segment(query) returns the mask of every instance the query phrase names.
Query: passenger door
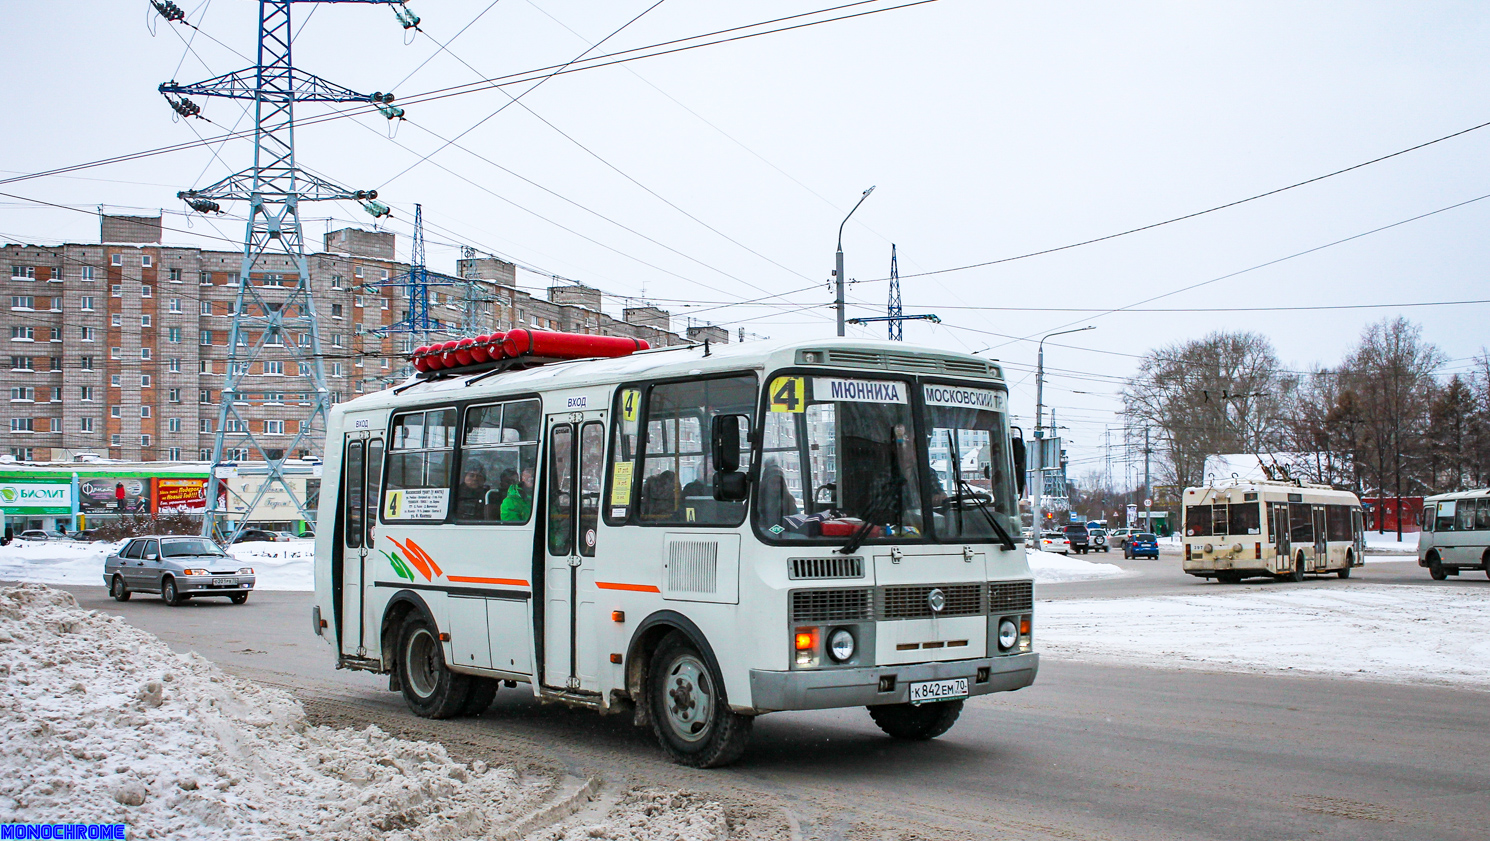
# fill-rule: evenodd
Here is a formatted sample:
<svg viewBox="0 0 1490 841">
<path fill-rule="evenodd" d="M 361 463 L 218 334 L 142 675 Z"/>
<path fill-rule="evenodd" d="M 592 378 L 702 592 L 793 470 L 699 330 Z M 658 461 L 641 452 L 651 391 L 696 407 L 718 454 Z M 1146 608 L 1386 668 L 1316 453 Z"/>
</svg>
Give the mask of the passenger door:
<svg viewBox="0 0 1490 841">
<path fill-rule="evenodd" d="M 1272 524 L 1274 531 L 1273 536 L 1278 556 L 1289 559 L 1288 566 L 1292 568 L 1290 536 L 1289 507 L 1286 503 L 1272 503 Z"/>
<path fill-rule="evenodd" d="M 1317 570 L 1328 569 L 1329 563 L 1327 543 L 1328 537 L 1326 517 L 1326 510 L 1324 506 L 1312 506 L 1312 516 L 1314 532 L 1314 550 L 1313 567 Z"/>
<path fill-rule="evenodd" d="M 342 591 L 339 596 L 342 608 L 339 626 L 339 651 L 362 658 L 367 655 L 367 627 L 365 590 L 377 576 L 369 570 L 369 556 L 372 552 L 381 493 L 383 458 L 383 440 L 368 433 L 358 433 L 348 438 L 344 445 L 341 503 L 342 507 Z"/>
<path fill-rule="evenodd" d="M 574 413 L 549 417 L 544 489 L 545 551 L 543 684 L 554 688 L 581 689 L 594 682 L 596 631 L 593 627 L 594 560 L 598 541 L 599 506 L 603 479 L 605 431 L 602 422 L 576 420 Z"/>
</svg>

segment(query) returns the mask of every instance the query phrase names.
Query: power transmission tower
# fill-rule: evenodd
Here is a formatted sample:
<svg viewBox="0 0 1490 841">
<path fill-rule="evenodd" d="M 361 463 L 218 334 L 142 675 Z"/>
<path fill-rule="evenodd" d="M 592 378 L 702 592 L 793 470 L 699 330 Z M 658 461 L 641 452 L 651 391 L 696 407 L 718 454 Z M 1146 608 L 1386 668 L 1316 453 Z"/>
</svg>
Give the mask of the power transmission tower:
<svg viewBox="0 0 1490 841">
<path fill-rule="evenodd" d="M 887 312 L 888 320 L 888 339 L 894 341 L 903 341 L 902 320 L 902 303 L 897 260 L 896 246 L 892 243 L 889 296 Z"/>
<path fill-rule="evenodd" d="M 402 116 L 402 110 L 392 106 L 393 94 L 362 94 L 294 68 L 291 57 L 291 7 L 294 2 L 371 3 L 392 6 L 407 30 L 419 21 L 399 0 L 260 0 L 257 64 L 194 84 L 165 83 L 158 88 L 176 110 L 197 108 L 187 96 L 225 97 L 255 102 L 254 165 L 206 187 L 177 194 L 199 213 L 217 210 L 219 201 L 247 201 L 249 210 L 225 371 L 202 534 L 211 536 L 221 532 L 219 498 L 224 462 L 262 457 L 267 473 L 244 510 L 251 512 L 275 484 L 284 489 L 302 520 L 314 521 L 315 512 L 285 478 L 285 454 L 299 451 L 313 455 L 322 448 L 330 396 L 326 384 L 319 329 L 304 246 L 299 204 L 306 201 L 357 200 L 376 218 L 389 215 L 389 207 L 378 201 L 376 191 L 354 191 L 329 182 L 297 167 L 294 151 L 294 104 L 300 102 L 373 104 L 390 120 Z M 305 378 L 310 389 L 298 402 L 309 405 L 287 446 L 272 446 L 255 433 L 243 409 L 250 395 L 242 389 L 254 363 L 270 355 L 286 360 L 285 374 Z M 271 300 L 251 280 L 256 267 L 268 267 L 261 259 L 271 250 L 288 255 L 296 276 L 284 299 Z M 226 539 L 235 539 L 247 521 L 246 517 L 235 524 Z"/>
</svg>

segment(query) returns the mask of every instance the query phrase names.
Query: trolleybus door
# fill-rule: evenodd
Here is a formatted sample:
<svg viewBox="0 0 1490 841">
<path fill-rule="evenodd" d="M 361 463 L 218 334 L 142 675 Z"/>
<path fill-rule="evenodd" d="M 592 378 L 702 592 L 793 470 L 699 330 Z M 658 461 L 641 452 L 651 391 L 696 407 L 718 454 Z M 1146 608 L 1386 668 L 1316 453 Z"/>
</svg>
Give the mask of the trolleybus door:
<svg viewBox="0 0 1490 841">
<path fill-rule="evenodd" d="M 1351 508 L 1352 541 L 1355 548 L 1355 558 L 1357 563 L 1362 563 L 1364 559 L 1365 547 L 1365 536 L 1363 512 L 1360 508 Z"/>
<path fill-rule="evenodd" d="M 383 442 L 381 437 L 372 437 L 366 433 L 355 433 L 344 443 L 342 490 L 340 497 L 342 507 L 342 590 L 340 596 L 342 608 L 338 629 L 341 651 L 360 657 L 366 656 L 367 627 L 363 593 L 369 579 L 368 556 L 373 550 L 382 479 Z"/>
<path fill-rule="evenodd" d="M 1275 542 L 1277 555 L 1289 559 L 1289 566 L 1292 566 L 1290 539 L 1289 506 L 1285 503 L 1271 503 L 1272 515 L 1271 522 L 1274 532 L 1273 537 Z"/>
<path fill-rule="evenodd" d="M 594 560 L 598 536 L 598 520 L 604 460 L 604 425 L 597 421 L 581 422 L 572 415 L 550 418 L 544 494 L 545 550 L 543 684 L 577 690 L 594 682 L 594 629 L 588 626 L 594 610 L 585 611 L 588 602 L 581 601 L 594 593 Z"/>
<path fill-rule="evenodd" d="M 1328 534 L 1326 527 L 1326 509 L 1322 506 L 1313 506 L 1312 513 L 1314 532 L 1314 554 L 1313 565 L 1315 569 L 1326 569 L 1329 563 L 1327 546 Z"/>
</svg>

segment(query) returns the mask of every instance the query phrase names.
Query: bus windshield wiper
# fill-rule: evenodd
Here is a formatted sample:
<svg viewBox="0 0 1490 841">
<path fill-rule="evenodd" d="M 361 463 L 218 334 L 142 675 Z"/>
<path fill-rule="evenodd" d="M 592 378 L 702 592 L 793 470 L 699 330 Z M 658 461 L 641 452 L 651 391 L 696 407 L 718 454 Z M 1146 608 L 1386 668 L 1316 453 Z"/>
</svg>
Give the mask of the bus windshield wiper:
<svg viewBox="0 0 1490 841">
<path fill-rule="evenodd" d="M 965 481 L 961 481 L 964 499 L 971 498 L 987 519 L 1006 550 L 1011 551 L 1016 550 L 1016 545 L 1012 538 L 997 520 L 977 490 Z"/>
<path fill-rule="evenodd" d="M 901 487 L 906 481 L 897 474 L 892 477 L 883 478 L 877 484 L 869 503 L 863 512 L 863 523 L 838 551 L 843 554 L 850 554 L 857 551 L 870 534 L 875 525 L 875 521 L 885 508 L 889 507 L 893 497 L 898 500 Z"/>
</svg>

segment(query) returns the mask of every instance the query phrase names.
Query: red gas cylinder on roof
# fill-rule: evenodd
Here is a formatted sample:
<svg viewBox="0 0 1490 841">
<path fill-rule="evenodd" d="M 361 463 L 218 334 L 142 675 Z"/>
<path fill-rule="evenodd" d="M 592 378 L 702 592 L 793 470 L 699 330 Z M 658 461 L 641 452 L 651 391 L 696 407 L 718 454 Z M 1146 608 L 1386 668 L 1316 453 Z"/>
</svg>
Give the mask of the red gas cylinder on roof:
<svg viewBox="0 0 1490 841">
<path fill-rule="evenodd" d="M 428 351 L 428 346 L 422 346 L 416 348 L 412 353 L 410 357 L 410 361 L 414 368 L 419 372 L 429 371 L 426 355 Z"/>
<path fill-rule="evenodd" d="M 440 345 L 431 345 L 427 349 L 423 358 L 426 366 L 426 371 L 435 371 L 444 368 L 440 353 Z"/>
<path fill-rule="evenodd" d="M 459 367 L 459 363 L 456 356 L 456 349 L 459 341 L 451 340 L 440 345 L 440 358 L 444 368 L 450 368 Z"/>
<path fill-rule="evenodd" d="M 538 356 L 565 359 L 596 357 L 617 357 L 648 349 L 649 345 L 645 340 L 621 337 L 539 331 L 516 329 L 506 333 L 501 345 L 505 356 L 512 357 L 527 354 Z"/>
<path fill-rule="evenodd" d="M 475 361 L 472 352 L 476 340 L 473 338 L 464 338 L 457 341 L 455 355 L 458 365 L 464 366 L 472 364 Z"/>
</svg>

